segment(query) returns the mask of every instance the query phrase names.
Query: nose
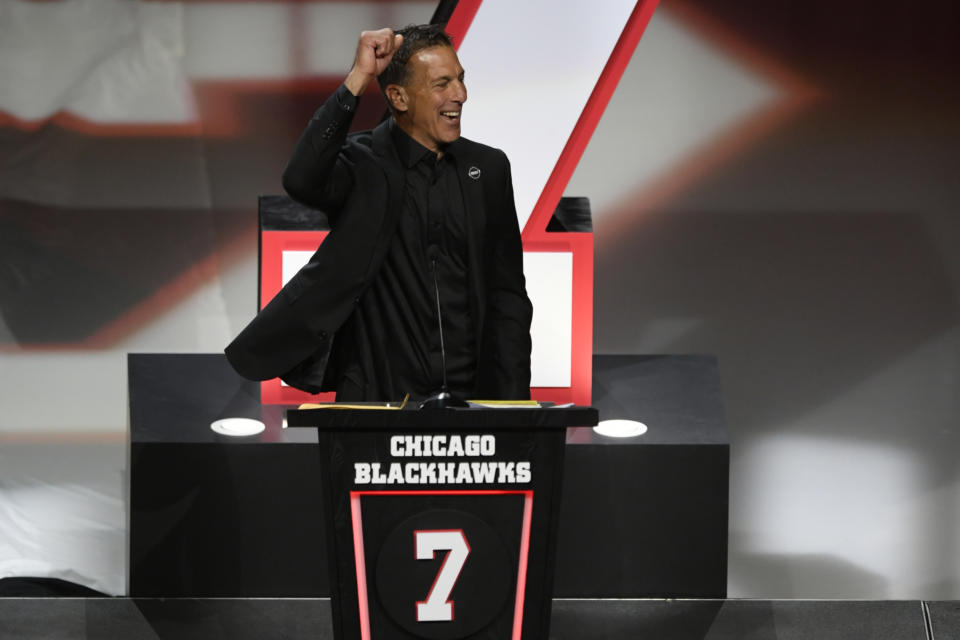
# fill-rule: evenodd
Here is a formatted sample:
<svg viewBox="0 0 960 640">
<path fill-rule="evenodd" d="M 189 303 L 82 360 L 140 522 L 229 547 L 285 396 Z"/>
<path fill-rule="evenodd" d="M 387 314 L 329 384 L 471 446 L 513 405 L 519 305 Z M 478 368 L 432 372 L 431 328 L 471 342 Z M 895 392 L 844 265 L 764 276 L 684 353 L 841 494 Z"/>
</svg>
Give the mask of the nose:
<svg viewBox="0 0 960 640">
<path fill-rule="evenodd" d="M 465 84 L 462 80 L 456 80 L 454 84 L 454 95 L 453 100 L 461 104 L 467 101 L 467 90 Z"/>
</svg>

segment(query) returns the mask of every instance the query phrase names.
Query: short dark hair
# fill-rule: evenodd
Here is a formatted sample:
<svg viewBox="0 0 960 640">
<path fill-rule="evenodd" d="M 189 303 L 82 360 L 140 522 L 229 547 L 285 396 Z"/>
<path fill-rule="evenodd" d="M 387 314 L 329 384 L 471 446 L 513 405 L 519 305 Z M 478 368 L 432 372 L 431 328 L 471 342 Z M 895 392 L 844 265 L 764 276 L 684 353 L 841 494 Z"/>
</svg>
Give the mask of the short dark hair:
<svg viewBox="0 0 960 640">
<path fill-rule="evenodd" d="M 409 25 L 394 32 L 403 36 L 403 41 L 400 47 L 395 53 L 389 64 L 377 78 L 381 91 L 385 91 L 389 84 L 405 85 L 408 80 L 408 61 L 416 53 L 424 49 L 437 46 L 444 46 L 453 47 L 451 36 L 444 31 L 443 25 L 435 24 L 426 24 L 424 25 Z"/>
</svg>

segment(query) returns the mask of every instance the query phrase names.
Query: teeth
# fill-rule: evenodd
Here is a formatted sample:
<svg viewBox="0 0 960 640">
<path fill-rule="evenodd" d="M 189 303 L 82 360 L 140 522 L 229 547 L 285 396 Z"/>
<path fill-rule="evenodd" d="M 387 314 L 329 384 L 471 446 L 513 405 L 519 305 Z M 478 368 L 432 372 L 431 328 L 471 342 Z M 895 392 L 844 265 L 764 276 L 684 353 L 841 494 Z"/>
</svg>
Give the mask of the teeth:
<svg viewBox="0 0 960 640">
<path fill-rule="evenodd" d="M 459 116 L 459 112 L 442 112 L 442 115 L 449 117 L 457 117 Z"/>
</svg>

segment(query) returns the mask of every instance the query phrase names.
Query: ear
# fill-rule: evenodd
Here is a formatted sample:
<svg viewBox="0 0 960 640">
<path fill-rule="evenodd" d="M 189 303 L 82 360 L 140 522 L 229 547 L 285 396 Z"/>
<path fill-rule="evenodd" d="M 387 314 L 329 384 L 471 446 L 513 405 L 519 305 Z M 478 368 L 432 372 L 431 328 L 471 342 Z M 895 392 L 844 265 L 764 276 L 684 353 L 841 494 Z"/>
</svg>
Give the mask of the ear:
<svg viewBox="0 0 960 640">
<path fill-rule="evenodd" d="M 395 112 L 402 113 L 408 111 L 408 94 L 403 86 L 395 84 L 391 84 L 386 87 L 385 93 L 387 100 Z"/>
</svg>

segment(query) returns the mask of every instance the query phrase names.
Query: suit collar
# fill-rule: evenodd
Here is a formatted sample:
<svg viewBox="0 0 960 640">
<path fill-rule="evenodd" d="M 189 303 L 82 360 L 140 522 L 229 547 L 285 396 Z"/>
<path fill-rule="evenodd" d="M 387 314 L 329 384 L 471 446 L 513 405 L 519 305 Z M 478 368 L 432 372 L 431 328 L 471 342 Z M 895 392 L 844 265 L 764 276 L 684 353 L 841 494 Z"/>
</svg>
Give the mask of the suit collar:
<svg viewBox="0 0 960 640">
<path fill-rule="evenodd" d="M 400 162 L 390 133 L 392 117 L 379 124 L 372 132 L 372 146 L 375 154 L 395 163 L 399 165 Z"/>
<path fill-rule="evenodd" d="M 378 244 L 383 248 L 392 236 L 400 215 L 405 189 L 404 171 L 390 132 L 392 118 L 388 118 L 372 131 L 372 147 L 374 154 L 382 159 L 379 165 L 387 180 L 387 203 L 386 214 L 379 238 Z"/>
<path fill-rule="evenodd" d="M 409 135 L 391 118 L 390 132 L 392 140 L 398 154 L 400 160 L 405 168 L 409 169 L 425 159 L 437 163 L 437 154 L 424 146 Z"/>
</svg>

